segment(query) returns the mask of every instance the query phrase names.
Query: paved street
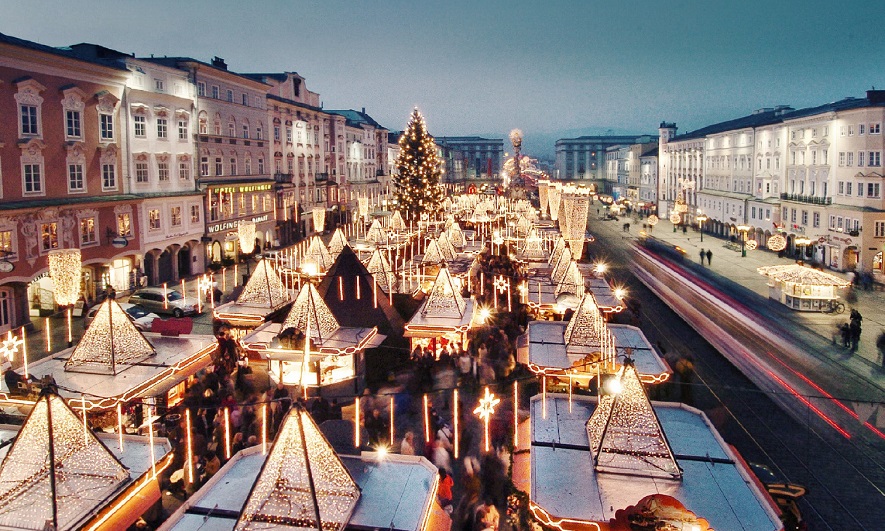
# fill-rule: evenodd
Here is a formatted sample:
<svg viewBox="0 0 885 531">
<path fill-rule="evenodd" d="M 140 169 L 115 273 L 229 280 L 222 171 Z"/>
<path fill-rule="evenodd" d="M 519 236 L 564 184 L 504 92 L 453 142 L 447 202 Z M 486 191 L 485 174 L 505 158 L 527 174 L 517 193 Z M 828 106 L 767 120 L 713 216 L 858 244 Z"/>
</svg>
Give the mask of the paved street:
<svg viewBox="0 0 885 531">
<path fill-rule="evenodd" d="M 623 222 L 590 220 L 590 230 L 598 239 L 588 251 L 596 258 L 611 261 L 613 278 L 627 286 L 631 296 L 641 301 L 641 327 L 651 341 L 664 346 L 671 364 L 681 357 L 692 355 L 695 367 L 695 385 L 691 386 L 691 401 L 707 413 L 727 442 L 736 446 L 748 461 L 767 464 L 790 481 L 805 485 L 810 491 L 800 506 L 812 529 L 878 529 L 885 514 L 881 503 L 871 505 L 870 500 L 883 500 L 885 473 L 882 445 L 874 447 L 870 441 L 847 440 L 831 430 L 815 430 L 811 417 L 803 423 L 777 406 L 774 395 L 762 391 L 719 354 L 708 342 L 630 274 L 627 264 L 630 257 L 627 242 L 638 235 L 635 221 L 629 234 L 622 232 Z M 704 276 L 705 280 L 716 279 L 716 286 L 734 292 L 740 285 L 730 286 L 729 271 L 735 270 L 735 278 L 762 285 L 754 291 L 767 298 L 766 279 L 755 272 L 756 267 L 779 261 L 772 253 L 752 252 L 743 260 L 738 253 L 723 248 L 723 241 L 706 235 L 702 245 L 697 234 L 678 232 L 674 242 L 688 250 L 687 258 L 692 259 L 701 247 L 714 249 L 712 274 Z M 830 316 L 800 314 L 792 312 L 818 346 L 809 365 L 822 366 L 832 363 L 844 368 L 842 386 L 850 393 L 859 378 L 865 379 L 864 388 L 881 383 L 881 374 L 862 349 L 859 356 L 847 357 L 839 350 L 828 354 L 830 339 L 814 331 L 815 327 L 830 326 L 824 319 L 837 319 Z M 679 400 L 681 395 L 672 383 L 662 391 L 664 399 Z M 653 230 L 656 236 L 675 235 L 663 222 Z M 881 319 L 872 309 L 859 308 L 866 318 Z M 869 303 L 876 295 L 861 292 L 860 304 Z M 825 358 L 829 354 L 835 359 L 823 363 L 818 356 Z M 881 394 L 877 397 L 867 397 L 882 403 Z"/>
</svg>

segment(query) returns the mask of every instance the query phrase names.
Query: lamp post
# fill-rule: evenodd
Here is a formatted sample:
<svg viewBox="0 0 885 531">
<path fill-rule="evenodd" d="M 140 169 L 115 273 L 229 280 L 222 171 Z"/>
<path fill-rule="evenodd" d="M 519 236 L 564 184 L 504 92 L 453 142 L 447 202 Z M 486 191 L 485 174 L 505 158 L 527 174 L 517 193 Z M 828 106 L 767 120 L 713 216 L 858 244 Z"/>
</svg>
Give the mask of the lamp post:
<svg viewBox="0 0 885 531">
<path fill-rule="evenodd" d="M 745 225 L 740 225 L 736 227 L 741 234 L 741 256 L 746 258 L 746 235 L 750 228 L 749 226 Z"/>
<path fill-rule="evenodd" d="M 700 232 L 700 241 L 703 242 L 704 228 L 704 222 L 708 220 L 708 218 L 706 215 L 699 213 L 696 217 L 697 220 L 699 224 Z"/>
</svg>

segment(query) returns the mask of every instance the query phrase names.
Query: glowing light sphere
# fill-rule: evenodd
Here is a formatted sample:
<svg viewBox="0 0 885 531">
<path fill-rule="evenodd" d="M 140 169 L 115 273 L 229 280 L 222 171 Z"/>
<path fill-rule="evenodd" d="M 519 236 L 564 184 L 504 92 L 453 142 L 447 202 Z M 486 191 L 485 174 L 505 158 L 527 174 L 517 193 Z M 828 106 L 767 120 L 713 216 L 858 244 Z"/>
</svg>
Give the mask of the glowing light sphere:
<svg viewBox="0 0 885 531">
<path fill-rule="evenodd" d="M 650 215 L 647 219 L 647 223 L 652 226 L 656 225 L 659 221 L 659 220 L 658 216 L 654 215 Z"/>
<path fill-rule="evenodd" d="M 681 219 L 681 215 L 677 212 L 674 212 L 670 214 L 669 219 L 671 223 L 676 224 L 680 223 Z"/>
<path fill-rule="evenodd" d="M 238 238 L 241 249 L 244 254 L 249 254 L 253 252 L 255 247 L 255 242 L 256 226 L 253 220 L 242 220 L 238 222 L 237 233 Z"/>
<path fill-rule="evenodd" d="M 755 250 L 758 246 L 758 242 L 755 240 L 749 240 L 745 242 L 745 248 L 749 250 Z"/>
<path fill-rule="evenodd" d="M 55 285 L 55 300 L 61 306 L 73 305 L 79 299 L 81 279 L 81 254 L 79 249 L 60 249 L 49 252 L 49 267 L 50 275 Z"/>
<path fill-rule="evenodd" d="M 787 245 L 787 241 L 785 237 L 779 234 L 775 234 L 768 239 L 768 243 L 767 245 L 770 250 L 777 252 L 779 252 L 785 249 Z"/>
</svg>

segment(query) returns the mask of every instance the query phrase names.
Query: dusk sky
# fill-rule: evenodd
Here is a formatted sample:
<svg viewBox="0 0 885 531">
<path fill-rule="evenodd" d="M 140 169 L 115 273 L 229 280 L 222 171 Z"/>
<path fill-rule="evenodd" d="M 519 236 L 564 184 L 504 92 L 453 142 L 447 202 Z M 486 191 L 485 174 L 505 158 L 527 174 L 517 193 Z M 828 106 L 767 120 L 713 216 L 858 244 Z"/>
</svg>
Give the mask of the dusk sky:
<svg viewBox="0 0 885 531">
<path fill-rule="evenodd" d="M 235 72 L 297 71 L 306 78 L 309 89 L 320 93 L 325 108 L 362 108 L 388 129 L 403 129 L 412 106 L 421 108 L 434 135 L 494 134 L 502 138 L 514 126 L 523 129 L 529 139 L 592 131 L 656 132 L 660 120 L 675 121 L 682 132 L 747 114 L 757 108 L 786 103 L 798 108 L 855 96 L 874 86 L 885 89 L 885 2 L 781 1 L 542 1 L 335 1 L 306 2 L 277 0 L 247 2 L 186 0 L 34 1 L 5 3 L 0 20 L 0 32 L 54 46 L 91 42 L 138 55 L 182 55 L 204 60 L 220 55 Z"/>
</svg>

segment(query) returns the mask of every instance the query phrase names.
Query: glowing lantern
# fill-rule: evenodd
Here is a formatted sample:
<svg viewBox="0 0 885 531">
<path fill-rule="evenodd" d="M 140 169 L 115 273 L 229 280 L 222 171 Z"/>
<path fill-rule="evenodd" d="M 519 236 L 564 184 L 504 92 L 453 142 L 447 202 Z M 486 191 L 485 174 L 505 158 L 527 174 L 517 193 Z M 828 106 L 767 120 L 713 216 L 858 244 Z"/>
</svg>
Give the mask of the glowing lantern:
<svg viewBox="0 0 885 531">
<path fill-rule="evenodd" d="M 79 249 L 62 249 L 49 252 L 49 267 L 50 275 L 55 285 L 55 300 L 61 306 L 73 305 L 79 299 L 80 293 L 81 269 L 81 254 Z"/>
<path fill-rule="evenodd" d="M 787 241 L 785 237 L 779 234 L 775 234 L 768 239 L 768 248 L 773 251 L 779 252 L 785 249 L 787 245 Z"/>
<path fill-rule="evenodd" d="M 246 254 L 250 254 L 254 251 L 255 245 L 256 224 L 252 221 L 242 220 L 238 223 L 237 234 L 242 253 Z"/>
</svg>

